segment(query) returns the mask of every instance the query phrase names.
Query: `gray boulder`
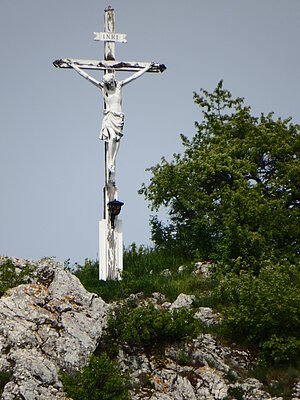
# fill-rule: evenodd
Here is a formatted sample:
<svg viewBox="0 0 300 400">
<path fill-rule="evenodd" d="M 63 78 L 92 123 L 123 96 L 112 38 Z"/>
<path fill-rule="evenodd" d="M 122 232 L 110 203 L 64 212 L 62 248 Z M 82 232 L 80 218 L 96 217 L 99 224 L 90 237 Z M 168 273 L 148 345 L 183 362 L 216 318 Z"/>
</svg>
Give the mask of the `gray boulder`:
<svg viewBox="0 0 300 400">
<path fill-rule="evenodd" d="M 205 278 L 207 278 L 211 276 L 211 274 L 212 264 L 209 262 L 199 262 L 195 263 L 193 271 L 192 270 L 192 275 L 201 275 Z"/>
<path fill-rule="evenodd" d="M 192 306 L 195 300 L 195 296 L 193 295 L 187 295 L 182 293 L 180 294 L 179 294 L 177 298 L 172 304 L 170 307 L 170 310 L 174 310 L 182 308 L 190 309 Z"/>
<path fill-rule="evenodd" d="M 204 324 L 208 326 L 210 326 L 218 324 L 221 320 L 221 315 L 213 311 L 211 308 L 207 307 L 199 307 L 198 311 L 195 313 L 194 318 L 201 321 Z"/>
</svg>

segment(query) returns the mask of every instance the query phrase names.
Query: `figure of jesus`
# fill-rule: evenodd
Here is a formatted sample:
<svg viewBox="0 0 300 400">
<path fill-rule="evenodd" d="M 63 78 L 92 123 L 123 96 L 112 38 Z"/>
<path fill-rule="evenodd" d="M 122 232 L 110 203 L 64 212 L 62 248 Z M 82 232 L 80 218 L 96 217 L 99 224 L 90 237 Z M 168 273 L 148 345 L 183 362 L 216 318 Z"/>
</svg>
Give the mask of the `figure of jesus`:
<svg viewBox="0 0 300 400">
<path fill-rule="evenodd" d="M 103 115 L 102 126 L 100 132 L 99 139 L 108 143 L 107 159 L 109 175 L 109 179 L 111 182 L 115 182 L 115 168 L 116 158 L 120 144 L 120 140 L 123 135 L 124 119 L 124 115 L 122 111 L 122 87 L 143 75 L 146 72 L 155 64 L 150 62 L 146 67 L 127 78 L 120 81 L 116 81 L 114 73 L 106 73 L 103 77 L 102 81 L 100 82 L 86 73 L 75 64 L 71 60 L 67 59 L 68 64 L 83 77 L 102 90 L 102 93 L 105 104 Z"/>
</svg>

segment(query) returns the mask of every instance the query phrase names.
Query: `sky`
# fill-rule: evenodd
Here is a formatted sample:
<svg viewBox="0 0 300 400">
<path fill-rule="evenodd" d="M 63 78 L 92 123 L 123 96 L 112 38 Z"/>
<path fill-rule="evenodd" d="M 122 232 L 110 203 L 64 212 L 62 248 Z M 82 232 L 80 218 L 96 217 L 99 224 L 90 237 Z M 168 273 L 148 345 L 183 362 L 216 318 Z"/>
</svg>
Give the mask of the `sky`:
<svg viewBox="0 0 300 400">
<path fill-rule="evenodd" d="M 234 97 L 245 97 L 245 104 L 251 106 L 253 116 L 273 111 L 276 117 L 286 118 L 292 115 L 294 123 L 300 123 L 300 57 L 299 53 L 300 33 L 300 0 L 294 0 L 123 0 L 112 0 L 108 2 L 100 0 L 0 0 L 0 46 L 1 52 L 0 75 L 0 255 L 34 259 L 53 255 L 59 261 L 70 259 L 72 263 L 83 263 L 85 258 L 98 259 L 98 221 L 103 218 L 104 154 L 103 143 L 98 138 L 102 118 L 103 102 L 101 92 L 73 71 L 55 68 L 51 63 L 59 58 L 103 59 L 103 43 L 94 41 L 93 31 L 103 31 L 104 10 L 109 4 L 115 9 L 116 31 L 127 34 L 128 43 L 116 44 L 116 59 L 123 61 L 139 61 L 164 63 L 168 69 L 161 74 L 146 74 L 123 89 L 123 110 L 125 114 L 125 126 L 117 160 L 117 184 L 120 200 L 125 203 L 122 213 L 124 243 L 126 247 L 133 243 L 151 245 L 149 218 L 151 211 L 143 197 L 137 193 L 143 182 L 148 183 L 151 175 L 146 169 L 160 162 L 162 156 L 170 160 L 173 154 L 182 152 L 180 137 L 181 132 L 191 138 L 196 132 L 194 123 L 201 120 L 201 110 L 193 103 L 193 92 L 199 92 L 201 87 L 211 92 L 221 79 Z M 93 76 L 100 80 L 103 72 L 95 71 Z M 129 75 L 117 73 L 117 78 L 121 79 Z"/>
</svg>

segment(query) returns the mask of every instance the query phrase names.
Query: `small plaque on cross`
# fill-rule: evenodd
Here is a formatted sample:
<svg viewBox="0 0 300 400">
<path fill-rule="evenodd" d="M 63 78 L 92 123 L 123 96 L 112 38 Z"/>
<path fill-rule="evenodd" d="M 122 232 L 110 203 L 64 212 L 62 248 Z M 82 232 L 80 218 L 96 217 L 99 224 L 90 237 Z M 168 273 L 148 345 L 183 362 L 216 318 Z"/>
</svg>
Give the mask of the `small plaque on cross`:
<svg viewBox="0 0 300 400">
<path fill-rule="evenodd" d="M 101 41 L 114 42 L 127 43 L 127 38 L 126 40 L 127 35 L 125 34 L 116 33 L 112 32 L 94 32 L 95 37 L 94 38 L 95 41 Z"/>
</svg>

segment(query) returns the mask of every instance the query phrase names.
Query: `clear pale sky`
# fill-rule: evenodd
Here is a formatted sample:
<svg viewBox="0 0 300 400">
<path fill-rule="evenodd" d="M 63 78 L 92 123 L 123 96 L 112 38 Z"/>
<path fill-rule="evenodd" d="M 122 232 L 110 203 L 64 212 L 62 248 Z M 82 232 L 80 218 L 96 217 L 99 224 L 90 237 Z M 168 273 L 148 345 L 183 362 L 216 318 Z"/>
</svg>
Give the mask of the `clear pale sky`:
<svg viewBox="0 0 300 400">
<path fill-rule="evenodd" d="M 143 182 L 147 182 L 151 175 L 144 170 L 158 162 L 163 155 L 169 160 L 174 152 L 181 152 L 180 132 L 191 138 L 195 132 L 194 122 L 201 119 L 200 108 L 193 103 L 193 91 L 199 92 L 200 87 L 212 91 L 221 78 L 234 96 L 245 97 L 245 103 L 251 106 L 254 116 L 271 111 L 284 118 L 292 116 L 295 123 L 300 123 L 300 58 L 299 53 L 300 31 L 300 0 L 151 0 L 116 0 L 109 2 L 97 0 L 0 0 L 0 44 L 1 48 L 0 103 L 1 107 L 0 130 L 0 254 L 35 259 L 45 256 L 55 256 L 62 261 L 71 258 L 72 262 L 83 262 L 84 258 L 98 259 L 98 222 L 102 217 L 102 191 L 104 184 L 104 156 L 103 144 L 98 138 L 102 117 L 103 101 L 99 90 L 71 70 L 58 70 L 51 63 L 59 58 L 103 59 L 103 43 L 93 41 L 93 31 L 103 31 L 104 9 L 110 4 L 116 11 L 116 32 L 127 33 L 128 43 L 116 45 L 116 59 L 124 61 L 153 61 L 166 64 L 168 69 L 162 74 L 147 74 L 123 89 L 123 100 L 125 126 L 117 161 L 117 183 L 120 200 L 125 202 L 122 212 L 124 243 L 150 244 L 149 211 L 146 201 L 136 193 Z M 103 73 L 95 71 L 94 76 L 100 80 Z"/>
</svg>

